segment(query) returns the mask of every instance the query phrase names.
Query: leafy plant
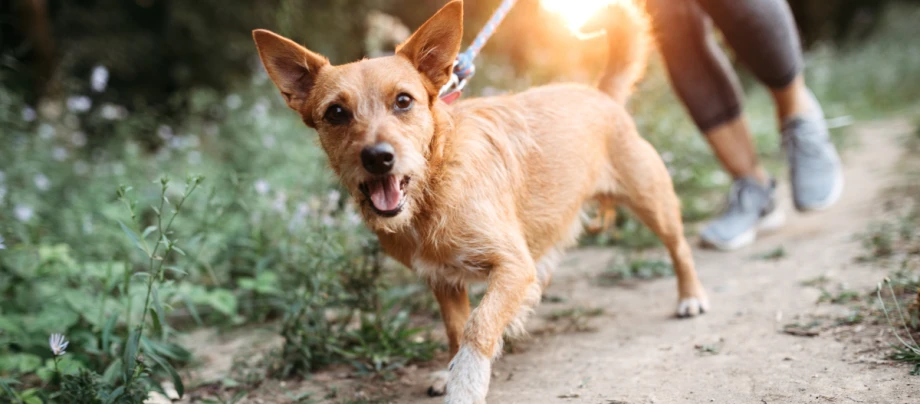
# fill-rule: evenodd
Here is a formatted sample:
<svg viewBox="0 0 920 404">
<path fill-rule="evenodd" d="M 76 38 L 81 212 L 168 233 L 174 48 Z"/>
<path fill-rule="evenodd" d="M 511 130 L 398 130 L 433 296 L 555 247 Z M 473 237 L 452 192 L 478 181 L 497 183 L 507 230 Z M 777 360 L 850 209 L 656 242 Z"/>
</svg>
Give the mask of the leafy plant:
<svg viewBox="0 0 920 404">
<path fill-rule="evenodd" d="M 645 280 L 669 276 L 673 274 L 673 267 L 668 261 L 658 260 L 636 259 L 623 263 L 618 263 L 614 265 L 607 270 L 598 275 L 598 279 L 602 285 L 614 285 L 622 281 L 632 279 L 641 279 Z"/>
<path fill-rule="evenodd" d="M 916 375 L 920 375 L 920 346 L 914 336 L 917 331 L 916 324 L 913 328 L 899 302 L 899 297 L 892 286 L 892 282 L 886 278 L 883 283 L 879 283 L 876 289 L 876 294 L 888 324 L 891 330 L 898 342 L 894 347 L 894 351 L 891 355 L 892 359 L 912 364 L 914 367 L 911 374 Z M 894 309 L 898 316 L 897 322 L 893 321 L 883 297 L 882 296 L 883 284 L 886 286 L 893 299 L 894 305 Z"/>
</svg>

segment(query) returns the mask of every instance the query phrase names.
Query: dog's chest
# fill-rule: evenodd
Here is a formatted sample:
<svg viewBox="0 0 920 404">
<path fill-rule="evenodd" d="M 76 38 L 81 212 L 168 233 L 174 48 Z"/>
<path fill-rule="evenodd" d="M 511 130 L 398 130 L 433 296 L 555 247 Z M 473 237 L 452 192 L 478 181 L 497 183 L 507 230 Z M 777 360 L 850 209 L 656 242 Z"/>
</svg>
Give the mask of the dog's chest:
<svg viewBox="0 0 920 404">
<path fill-rule="evenodd" d="M 458 284 L 468 282 L 485 280 L 492 267 L 491 263 L 483 259 L 481 254 L 474 248 L 462 248 L 454 246 L 450 248 L 419 243 L 416 248 L 411 258 L 412 268 L 421 276 L 431 281 L 438 283 Z"/>
</svg>

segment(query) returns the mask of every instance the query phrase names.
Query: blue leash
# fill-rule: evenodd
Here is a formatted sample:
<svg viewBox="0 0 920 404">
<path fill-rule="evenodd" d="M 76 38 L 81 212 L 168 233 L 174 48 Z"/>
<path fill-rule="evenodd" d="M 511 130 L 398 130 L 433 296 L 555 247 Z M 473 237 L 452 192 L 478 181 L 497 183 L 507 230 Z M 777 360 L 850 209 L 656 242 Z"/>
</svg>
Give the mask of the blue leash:
<svg viewBox="0 0 920 404">
<path fill-rule="evenodd" d="M 502 2 L 476 37 L 473 42 L 465 51 L 458 54 L 451 77 L 448 83 L 443 86 L 440 91 L 440 97 L 445 99 L 450 98 L 444 101 L 450 102 L 456 99 L 468 81 L 475 73 L 475 66 L 472 62 L 480 52 L 489 38 L 493 35 L 498 26 L 518 0 L 503 0 Z"/>
</svg>

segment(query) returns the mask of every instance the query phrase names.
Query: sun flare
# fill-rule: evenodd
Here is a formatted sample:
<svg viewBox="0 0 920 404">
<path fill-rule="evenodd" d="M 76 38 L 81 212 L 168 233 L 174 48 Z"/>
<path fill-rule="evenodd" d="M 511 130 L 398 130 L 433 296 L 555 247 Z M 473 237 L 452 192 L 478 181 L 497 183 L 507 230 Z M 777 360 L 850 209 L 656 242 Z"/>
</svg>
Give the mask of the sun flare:
<svg viewBox="0 0 920 404">
<path fill-rule="evenodd" d="M 576 33 L 580 32 L 581 28 L 590 20 L 593 15 L 601 9 L 610 4 L 616 3 L 619 0 L 540 0 L 541 7 L 548 11 L 557 15 L 564 21 L 569 29 Z"/>
</svg>

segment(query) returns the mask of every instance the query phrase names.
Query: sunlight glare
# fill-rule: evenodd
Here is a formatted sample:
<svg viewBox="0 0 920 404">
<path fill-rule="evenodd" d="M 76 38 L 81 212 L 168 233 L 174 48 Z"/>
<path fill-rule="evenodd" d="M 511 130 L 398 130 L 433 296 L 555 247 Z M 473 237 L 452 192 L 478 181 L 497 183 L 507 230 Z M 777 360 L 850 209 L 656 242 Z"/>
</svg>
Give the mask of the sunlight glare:
<svg viewBox="0 0 920 404">
<path fill-rule="evenodd" d="M 568 28 L 575 33 L 579 33 L 581 28 L 586 24 L 595 13 L 610 4 L 616 3 L 619 0 L 540 0 L 540 4 L 545 10 L 553 13 L 562 18 Z"/>
</svg>

